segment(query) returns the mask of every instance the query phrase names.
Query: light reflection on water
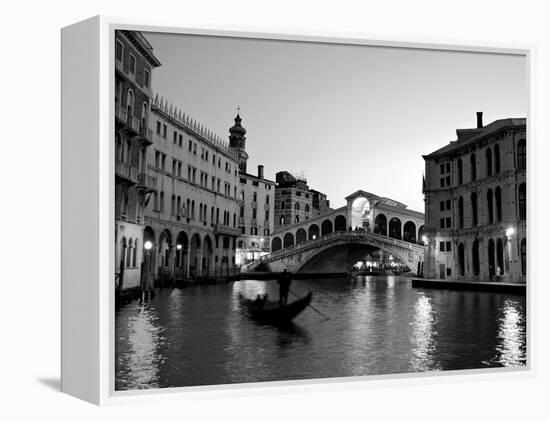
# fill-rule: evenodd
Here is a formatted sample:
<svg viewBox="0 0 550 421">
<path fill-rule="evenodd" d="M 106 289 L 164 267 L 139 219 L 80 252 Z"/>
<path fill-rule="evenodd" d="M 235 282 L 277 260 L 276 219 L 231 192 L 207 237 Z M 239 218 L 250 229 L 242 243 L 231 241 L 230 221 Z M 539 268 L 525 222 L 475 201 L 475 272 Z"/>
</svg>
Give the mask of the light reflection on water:
<svg viewBox="0 0 550 421">
<path fill-rule="evenodd" d="M 348 376 L 526 365 L 525 297 L 510 295 L 478 292 L 413 289 L 409 280 L 397 277 L 362 277 L 354 280 L 332 279 L 293 281 L 292 290 L 300 296 L 313 291 L 313 306 L 329 316 L 329 321 L 310 309 L 302 313 L 290 328 L 279 328 L 258 324 L 249 319 L 239 306 L 238 293 L 251 297 L 267 293 L 272 300 L 279 296 L 276 282 L 248 281 L 178 290 L 159 290 L 154 300 L 143 305 L 131 303 L 116 312 L 116 390 L 149 388 Z"/>
<path fill-rule="evenodd" d="M 526 364 L 526 358 L 525 341 L 526 331 L 525 317 L 522 308 L 515 302 L 508 299 L 504 303 L 500 310 L 499 320 L 498 341 L 496 349 L 497 354 L 496 361 L 504 366 L 509 367 L 520 366 Z"/>
</svg>

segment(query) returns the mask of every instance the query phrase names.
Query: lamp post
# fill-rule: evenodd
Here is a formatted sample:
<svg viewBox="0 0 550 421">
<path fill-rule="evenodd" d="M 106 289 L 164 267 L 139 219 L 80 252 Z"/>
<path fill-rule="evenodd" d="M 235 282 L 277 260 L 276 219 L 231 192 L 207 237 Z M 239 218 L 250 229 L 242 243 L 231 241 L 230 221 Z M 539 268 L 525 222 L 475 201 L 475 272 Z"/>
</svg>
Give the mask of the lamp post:
<svg viewBox="0 0 550 421">
<path fill-rule="evenodd" d="M 424 244 L 425 249 L 424 254 L 424 261 L 420 264 L 422 264 L 421 271 L 421 276 L 424 277 L 424 267 L 427 262 L 429 266 L 429 239 L 427 235 L 423 235 L 421 239 Z"/>
<path fill-rule="evenodd" d="M 183 248 L 182 244 L 178 244 L 180 243 L 176 244 L 177 256 L 177 260 L 176 258 L 177 264 L 177 269 L 181 268 L 183 259 L 182 258 L 182 248 Z M 183 271 L 180 269 L 181 275 L 181 280 L 183 283 Z"/>
<path fill-rule="evenodd" d="M 145 293 L 149 294 L 149 283 L 151 258 L 150 257 L 150 252 L 153 246 L 152 242 L 148 240 L 144 243 L 145 255 L 144 281 L 144 285 L 142 287 L 142 300 Z"/>
</svg>

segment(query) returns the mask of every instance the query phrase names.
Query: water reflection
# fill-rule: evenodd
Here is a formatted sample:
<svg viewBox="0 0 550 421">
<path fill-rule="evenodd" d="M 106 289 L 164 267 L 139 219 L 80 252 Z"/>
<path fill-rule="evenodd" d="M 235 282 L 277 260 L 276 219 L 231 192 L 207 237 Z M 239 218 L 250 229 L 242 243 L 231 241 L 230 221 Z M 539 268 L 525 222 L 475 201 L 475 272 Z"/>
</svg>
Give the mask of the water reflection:
<svg viewBox="0 0 550 421">
<path fill-rule="evenodd" d="M 434 355 L 436 351 L 434 326 L 435 318 L 431 298 L 420 294 L 414 307 L 413 321 L 411 322 L 412 346 L 412 351 L 411 366 L 413 371 L 422 371 L 435 370 L 439 369 L 435 361 Z"/>
<path fill-rule="evenodd" d="M 329 317 L 328 321 L 310 308 L 301 313 L 290 327 L 280 328 L 260 324 L 251 320 L 239 304 L 239 293 L 253 299 L 258 294 L 268 294 L 273 301 L 279 296 L 276 281 L 247 281 L 178 290 L 159 290 L 154 300 L 142 306 L 127 304 L 116 313 L 116 390 L 128 389 L 184 386 L 382 374 L 524 365 L 526 360 L 525 298 L 513 295 L 462 291 L 426 290 L 412 288 L 410 280 L 398 277 L 364 277 L 355 279 L 313 279 L 292 281 L 292 291 L 301 296 L 313 291 L 313 306 Z"/>
<path fill-rule="evenodd" d="M 163 363 L 164 359 L 158 350 L 163 341 L 162 333 L 164 329 L 157 325 L 158 317 L 148 304 L 142 305 L 135 305 L 135 310 L 132 316 L 126 318 L 127 334 L 123 342 L 117 341 L 118 346 L 116 350 L 117 356 L 117 366 L 122 368 L 124 375 L 116 377 L 116 389 L 125 389 L 128 384 L 135 389 L 159 387 L 159 367 Z"/>
<path fill-rule="evenodd" d="M 510 300 L 506 300 L 501 309 L 499 317 L 499 326 L 497 339 L 498 341 L 496 348 L 497 354 L 495 360 L 503 366 L 510 367 L 525 365 L 526 361 L 525 332 L 526 328 L 525 319 L 518 304 Z"/>
</svg>

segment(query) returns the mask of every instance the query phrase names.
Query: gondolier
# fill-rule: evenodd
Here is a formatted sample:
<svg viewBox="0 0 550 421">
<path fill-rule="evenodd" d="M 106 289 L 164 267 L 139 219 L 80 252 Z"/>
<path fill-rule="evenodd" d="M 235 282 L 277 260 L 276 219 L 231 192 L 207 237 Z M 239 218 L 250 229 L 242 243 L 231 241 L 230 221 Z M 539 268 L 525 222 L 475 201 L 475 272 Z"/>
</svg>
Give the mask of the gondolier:
<svg viewBox="0 0 550 421">
<path fill-rule="evenodd" d="M 290 288 L 291 282 L 291 278 L 290 274 L 286 268 L 283 272 L 279 277 L 278 281 L 279 287 L 279 305 L 281 306 L 287 304 L 288 297 L 288 293 Z"/>
</svg>

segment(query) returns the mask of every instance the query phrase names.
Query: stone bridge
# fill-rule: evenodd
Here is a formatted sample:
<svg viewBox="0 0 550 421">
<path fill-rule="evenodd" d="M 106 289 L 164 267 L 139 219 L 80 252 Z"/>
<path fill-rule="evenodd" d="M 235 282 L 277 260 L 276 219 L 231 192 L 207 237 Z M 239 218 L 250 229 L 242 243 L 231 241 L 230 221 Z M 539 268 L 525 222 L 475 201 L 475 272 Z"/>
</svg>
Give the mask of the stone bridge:
<svg viewBox="0 0 550 421">
<path fill-rule="evenodd" d="M 260 266 L 272 272 L 278 272 L 287 269 L 292 272 L 299 272 L 303 273 L 312 272 L 347 272 L 357 261 L 362 260 L 367 253 L 378 250 L 393 257 L 417 275 L 422 270 L 424 255 L 424 246 L 367 231 L 337 231 L 308 240 L 271 253 L 252 263 L 243 269 L 250 271 L 257 270 Z"/>
</svg>

